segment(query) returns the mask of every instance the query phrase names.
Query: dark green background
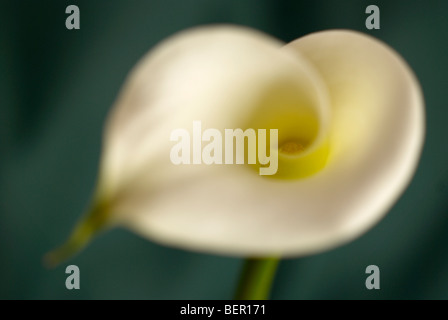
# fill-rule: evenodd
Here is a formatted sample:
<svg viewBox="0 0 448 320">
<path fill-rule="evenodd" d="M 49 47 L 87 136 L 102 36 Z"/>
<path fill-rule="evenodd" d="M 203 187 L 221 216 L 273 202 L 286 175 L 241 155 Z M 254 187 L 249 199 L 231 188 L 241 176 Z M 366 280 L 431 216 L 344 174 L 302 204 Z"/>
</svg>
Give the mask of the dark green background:
<svg viewBox="0 0 448 320">
<path fill-rule="evenodd" d="M 231 299 L 242 263 L 241 259 L 194 253 L 160 246 L 119 228 L 102 235 L 68 263 L 51 270 L 45 269 L 41 263 L 42 255 L 65 239 L 87 205 L 95 183 L 100 152 L 102 127 L 107 114 L 127 73 L 140 57 L 160 41 L 178 31 L 196 25 L 223 22 L 247 25 L 263 31 L 287 42 L 313 31 L 335 28 L 348 28 L 362 31 L 380 38 L 401 53 L 415 71 L 422 84 L 426 103 L 427 136 L 419 168 L 410 186 L 383 221 L 362 237 L 349 244 L 325 253 L 281 262 L 272 294 L 272 299 L 448 299 L 448 293 L 448 154 L 447 150 L 448 116 L 448 1 L 311 1 L 183 0 L 131 1 L 127 0 L 47 1 L 2 0 L 0 6 L 0 131 L 1 142 L 0 211 L 0 299 Z M 365 7 L 375 3 L 381 10 L 381 29 L 369 31 L 365 27 Z M 81 269 L 81 289 L 69 291 L 65 287 L 65 266 L 75 264 Z M 78 4 L 81 14 L 81 30 L 65 29 L 65 7 L 70 4 Z M 379 265 L 381 272 L 381 290 L 365 289 L 365 268 L 371 264 Z"/>
</svg>

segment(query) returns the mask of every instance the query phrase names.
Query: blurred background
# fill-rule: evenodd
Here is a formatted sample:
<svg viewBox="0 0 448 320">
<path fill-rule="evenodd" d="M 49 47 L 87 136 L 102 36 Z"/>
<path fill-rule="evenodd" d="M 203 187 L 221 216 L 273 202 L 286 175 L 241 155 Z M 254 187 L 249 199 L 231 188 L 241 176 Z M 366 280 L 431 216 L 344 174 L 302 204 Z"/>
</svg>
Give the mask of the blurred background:
<svg viewBox="0 0 448 320">
<path fill-rule="evenodd" d="M 420 165 L 410 186 L 385 218 L 365 235 L 351 243 L 325 253 L 282 261 L 272 292 L 272 299 L 448 299 L 448 154 L 447 149 L 448 25 L 448 1 L 438 1 L 284 0 L 119 0 L 75 1 L 53 0 L 0 0 L 0 236 L 0 299 L 232 299 L 243 260 L 235 258 L 202 254 L 165 247 L 146 240 L 126 230 L 115 229 L 101 235 L 76 257 L 54 269 L 44 269 L 41 259 L 44 254 L 65 240 L 87 205 L 94 188 L 98 168 L 103 123 L 127 73 L 142 56 L 160 41 L 181 30 L 194 26 L 215 23 L 231 23 L 253 27 L 287 42 L 314 31 L 337 28 L 359 30 L 381 39 L 394 48 L 407 60 L 421 82 L 426 102 L 427 134 Z M 81 290 L 67 290 L 65 269 L 68 264 L 78 265 L 81 273 Z M 381 9 L 381 30 L 367 30 L 365 8 L 374 3 Z M 365 268 L 372 264 L 379 266 L 381 273 L 381 290 L 367 290 Z M 72 3 L 80 8 L 81 30 L 67 30 L 65 8 Z"/>
</svg>

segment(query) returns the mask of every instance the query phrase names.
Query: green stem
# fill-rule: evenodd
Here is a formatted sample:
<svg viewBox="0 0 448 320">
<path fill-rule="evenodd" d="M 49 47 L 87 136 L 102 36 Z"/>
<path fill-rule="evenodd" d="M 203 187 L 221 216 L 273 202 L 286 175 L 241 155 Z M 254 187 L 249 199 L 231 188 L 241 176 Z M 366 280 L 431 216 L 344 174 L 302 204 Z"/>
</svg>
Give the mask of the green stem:
<svg viewBox="0 0 448 320">
<path fill-rule="evenodd" d="M 76 226 L 68 240 L 62 245 L 56 249 L 46 254 L 43 261 L 45 266 L 51 268 L 70 258 L 80 251 L 86 246 L 93 236 L 106 227 L 108 208 L 104 202 L 97 202 L 92 208 L 81 220 Z"/>
<path fill-rule="evenodd" d="M 268 258 L 250 258 L 246 259 L 242 272 L 235 299 L 238 300 L 265 300 L 269 298 L 269 295 L 274 278 L 277 267 L 279 263 L 280 259 L 275 257 Z"/>
</svg>

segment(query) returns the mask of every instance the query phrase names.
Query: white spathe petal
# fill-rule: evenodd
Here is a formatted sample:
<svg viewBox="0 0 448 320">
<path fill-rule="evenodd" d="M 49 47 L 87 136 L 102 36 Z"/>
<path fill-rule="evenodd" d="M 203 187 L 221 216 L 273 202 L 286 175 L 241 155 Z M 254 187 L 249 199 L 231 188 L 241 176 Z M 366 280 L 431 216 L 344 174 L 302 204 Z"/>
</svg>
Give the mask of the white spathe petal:
<svg viewBox="0 0 448 320">
<path fill-rule="evenodd" d="M 402 192 L 410 181 L 417 165 L 424 139 L 424 103 L 420 87 L 416 78 L 409 66 L 395 51 L 383 43 L 369 36 L 357 32 L 342 30 L 335 30 L 312 34 L 288 44 L 284 49 L 296 51 L 301 59 L 304 55 L 320 73 L 330 92 L 333 119 L 330 140 L 332 155 L 327 169 L 317 178 L 330 180 L 326 194 L 322 193 L 322 198 L 335 200 L 327 202 L 327 210 L 335 212 L 341 232 L 340 237 L 351 238 L 366 230 L 383 216 Z"/>
<path fill-rule="evenodd" d="M 157 188 L 161 182 L 154 176 L 159 174 L 162 180 L 179 179 L 182 172 L 178 172 L 174 175 L 163 170 L 175 170 L 169 158 L 173 143 L 169 141 L 171 132 L 176 129 L 181 128 L 191 131 L 193 121 L 201 121 L 202 129 L 215 128 L 223 132 L 225 128 L 233 129 L 250 127 L 259 113 L 298 112 L 308 108 L 323 123 L 328 121 L 327 93 L 317 74 L 304 59 L 298 59 L 293 53 L 279 50 L 284 44 L 268 36 L 247 28 L 227 26 L 216 27 L 198 28 L 183 32 L 165 41 L 143 58 L 130 74 L 108 120 L 105 136 L 101 178 L 106 193 L 110 196 L 116 192 L 137 192 L 131 185 L 146 172 L 152 176 L 142 183 Z M 184 168 L 189 173 L 192 168 Z"/>
<path fill-rule="evenodd" d="M 272 255 L 295 256 L 330 248 L 352 239 L 368 229 L 383 216 L 404 189 L 415 170 L 423 140 L 424 128 L 423 102 L 418 83 L 406 63 L 390 48 L 371 37 L 348 31 L 331 31 L 312 34 L 280 48 L 282 44 L 257 32 L 235 27 L 199 28 L 176 36 L 160 46 L 139 64 L 128 80 L 109 120 L 105 138 L 105 151 L 102 164 L 101 181 L 111 205 L 111 214 L 131 229 L 153 240 L 184 248 L 222 254 L 260 256 Z M 201 120 L 204 128 L 246 128 L 257 119 L 257 113 L 297 112 L 288 102 L 301 101 L 297 110 L 311 108 L 320 122 L 318 144 L 322 135 L 328 136 L 330 153 L 327 165 L 318 173 L 304 179 L 283 180 L 264 177 L 244 165 L 173 165 L 168 157 L 173 144 L 169 139 L 170 132 L 178 127 L 191 131 L 192 121 Z M 263 98 L 282 101 L 281 106 L 262 102 Z"/>
</svg>

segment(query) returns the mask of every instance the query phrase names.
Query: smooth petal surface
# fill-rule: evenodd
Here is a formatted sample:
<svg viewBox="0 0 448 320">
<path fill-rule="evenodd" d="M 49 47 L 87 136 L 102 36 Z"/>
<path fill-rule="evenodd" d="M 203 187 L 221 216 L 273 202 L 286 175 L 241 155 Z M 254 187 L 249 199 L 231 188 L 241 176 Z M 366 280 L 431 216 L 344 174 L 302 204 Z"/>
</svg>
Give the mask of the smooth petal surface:
<svg viewBox="0 0 448 320">
<path fill-rule="evenodd" d="M 107 203 L 108 221 L 126 226 L 144 236 L 162 243 L 188 249 L 231 255 L 260 256 L 276 255 L 297 256 L 330 248 L 355 238 L 371 227 L 384 215 L 408 184 L 416 167 L 423 141 L 424 131 L 423 101 L 418 83 L 409 67 L 391 48 L 369 36 L 350 31 L 331 31 L 315 33 L 284 46 L 272 38 L 245 28 L 222 26 L 195 29 L 179 34 L 163 43 L 140 62 L 129 77 L 109 119 L 105 133 L 98 201 Z M 305 152 L 292 162 L 308 167 L 319 161 L 318 169 L 308 176 L 287 180 L 261 176 L 248 165 L 174 165 L 170 160 L 170 132 L 178 128 L 187 129 L 193 136 L 192 123 L 200 120 L 204 128 L 215 128 L 222 131 L 226 128 L 279 128 L 279 145 L 291 138 L 308 139 Z M 278 171 L 290 161 L 280 159 Z"/>
<path fill-rule="evenodd" d="M 268 36 L 247 28 L 227 26 L 199 28 L 183 32 L 162 43 L 139 63 L 129 77 L 108 120 L 105 136 L 105 147 L 102 165 L 102 177 L 107 193 L 123 192 L 126 183 L 134 184 L 146 170 L 152 175 L 143 184 L 157 177 L 158 172 L 166 169 L 170 171 L 159 176 L 160 180 L 178 179 L 184 170 L 189 173 L 193 168 L 183 167 L 174 176 L 171 171 L 176 169 L 169 160 L 170 150 L 173 145 L 169 140 L 172 131 L 179 128 L 188 129 L 193 136 L 192 127 L 193 121 L 202 121 L 203 129 L 214 128 L 223 132 L 227 128 L 266 128 L 277 115 L 300 118 L 306 115 L 321 124 L 316 140 L 321 140 L 329 121 L 329 109 L 326 88 L 316 72 L 305 59 L 297 58 L 296 53 L 280 50 L 282 43 Z M 286 129 L 299 131 L 297 124 L 292 123 L 294 127 Z M 206 170 L 203 166 L 197 166 L 199 171 Z M 279 119 L 277 123 L 291 120 Z"/>
</svg>

